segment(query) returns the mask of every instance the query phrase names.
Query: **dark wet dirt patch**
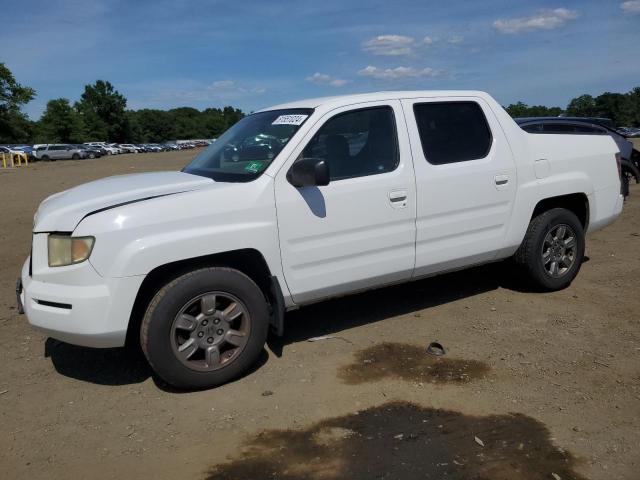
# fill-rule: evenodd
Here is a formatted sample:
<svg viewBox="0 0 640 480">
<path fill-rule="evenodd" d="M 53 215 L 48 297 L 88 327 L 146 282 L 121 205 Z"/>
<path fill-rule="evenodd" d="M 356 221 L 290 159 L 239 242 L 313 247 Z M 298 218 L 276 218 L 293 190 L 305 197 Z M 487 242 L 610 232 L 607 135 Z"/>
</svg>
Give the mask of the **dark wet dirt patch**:
<svg viewBox="0 0 640 480">
<path fill-rule="evenodd" d="M 482 362 L 475 360 L 468 360 L 443 357 L 437 357 L 427 354 L 425 348 L 407 344 L 386 342 L 376 345 L 357 352 L 353 363 L 341 368 L 338 374 L 341 380 L 348 384 L 356 384 L 381 380 L 387 378 L 397 378 L 410 381 L 429 383 L 450 383 L 457 384 L 466 383 L 484 376 L 489 371 L 489 367 Z"/>
<path fill-rule="evenodd" d="M 307 479 L 409 479 L 494 480 L 554 480 L 554 474 L 563 480 L 585 480 L 574 471 L 575 461 L 570 454 L 552 444 L 549 431 L 540 422 L 520 414 L 496 415 L 483 417 L 467 416 L 452 411 L 424 408 L 405 402 L 395 402 L 353 414 L 322 421 L 304 430 L 273 430 L 263 432 L 246 444 L 243 453 L 229 463 L 217 466 L 208 472 L 207 479 L 214 480 L 279 478 L 284 480 Z"/>
</svg>

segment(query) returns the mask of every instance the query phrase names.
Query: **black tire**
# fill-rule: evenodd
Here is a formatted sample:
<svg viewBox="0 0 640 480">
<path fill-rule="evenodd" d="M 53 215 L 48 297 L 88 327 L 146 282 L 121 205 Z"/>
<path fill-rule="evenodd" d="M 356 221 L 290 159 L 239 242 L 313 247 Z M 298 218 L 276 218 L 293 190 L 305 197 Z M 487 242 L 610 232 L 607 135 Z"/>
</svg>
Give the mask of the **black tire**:
<svg viewBox="0 0 640 480">
<path fill-rule="evenodd" d="M 524 270 L 535 286 L 546 291 L 554 291 L 563 289 L 570 285 L 580 269 L 584 255 L 585 245 L 584 228 L 575 214 L 568 210 L 561 208 L 554 208 L 538 215 L 531 221 L 521 245 L 515 254 L 514 259 Z M 575 237 L 575 248 L 573 262 L 558 278 L 550 274 L 543 259 L 543 249 L 546 236 L 562 225 L 568 226 L 573 232 Z"/>
<path fill-rule="evenodd" d="M 629 187 L 630 181 L 632 177 L 630 173 L 628 172 L 623 171 L 622 173 L 621 180 L 621 193 L 625 198 L 629 196 Z"/>
<path fill-rule="evenodd" d="M 92 159 L 96 158 L 96 155 L 94 153 L 90 153 L 88 156 L 88 158 Z"/>
<path fill-rule="evenodd" d="M 75 152 L 72 156 L 73 161 L 74 160 L 78 160 L 80 157 L 80 155 L 76 153 Z"/>
<path fill-rule="evenodd" d="M 160 289 L 151 301 L 141 324 L 140 339 L 142 349 L 153 370 L 166 382 L 179 389 L 200 389 L 209 388 L 223 384 L 238 377 L 248 370 L 257 360 L 266 341 L 269 325 L 269 311 L 266 299 L 259 287 L 247 276 L 235 269 L 217 267 L 197 270 L 178 277 Z M 242 349 L 232 360 L 212 371 L 204 371 L 188 367 L 178 357 L 174 349 L 174 320 L 186 305 L 194 299 L 210 292 L 221 292 L 233 295 L 243 303 L 247 310 L 250 326 L 247 339 Z"/>
<path fill-rule="evenodd" d="M 50 157 L 46 155 L 43 155 L 41 158 L 42 161 L 50 161 Z"/>
</svg>

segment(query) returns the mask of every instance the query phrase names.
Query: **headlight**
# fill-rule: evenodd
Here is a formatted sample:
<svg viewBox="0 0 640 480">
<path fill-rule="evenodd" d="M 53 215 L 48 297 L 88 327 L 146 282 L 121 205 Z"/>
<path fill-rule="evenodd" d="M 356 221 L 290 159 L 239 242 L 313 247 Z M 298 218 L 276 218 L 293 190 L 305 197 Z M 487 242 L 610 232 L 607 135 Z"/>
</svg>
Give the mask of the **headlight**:
<svg viewBox="0 0 640 480">
<path fill-rule="evenodd" d="M 79 263 L 85 261 L 90 255 L 95 241 L 95 237 L 72 237 L 68 235 L 54 234 L 50 234 L 48 238 L 48 263 L 50 267 L 64 266 Z"/>
</svg>

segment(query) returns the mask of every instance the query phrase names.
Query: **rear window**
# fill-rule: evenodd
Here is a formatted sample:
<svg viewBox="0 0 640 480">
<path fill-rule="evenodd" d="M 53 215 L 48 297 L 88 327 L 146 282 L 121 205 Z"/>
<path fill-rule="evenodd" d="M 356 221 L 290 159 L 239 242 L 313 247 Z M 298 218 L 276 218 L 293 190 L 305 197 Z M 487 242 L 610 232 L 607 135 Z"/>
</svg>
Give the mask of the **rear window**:
<svg viewBox="0 0 640 480">
<path fill-rule="evenodd" d="M 428 162 L 435 165 L 447 164 L 480 159 L 486 157 L 490 149 L 492 141 L 491 132 L 481 107 L 475 102 L 469 101 L 461 102 L 445 102 L 414 104 L 414 111 L 424 155 Z"/>
</svg>

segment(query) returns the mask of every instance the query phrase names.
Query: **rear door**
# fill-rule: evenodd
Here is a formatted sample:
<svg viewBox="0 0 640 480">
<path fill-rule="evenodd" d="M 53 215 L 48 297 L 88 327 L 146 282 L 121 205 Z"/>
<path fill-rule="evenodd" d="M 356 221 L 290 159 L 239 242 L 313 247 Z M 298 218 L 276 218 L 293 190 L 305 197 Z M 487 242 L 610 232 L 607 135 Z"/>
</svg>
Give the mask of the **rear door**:
<svg viewBox="0 0 640 480">
<path fill-rule="evenodd" d="M 276 175 L 275 192 L 282 261 L 286 282 L 295 302 L 300 303 L 370 287 L 410 279 L 414 267 L 415 253 L 415 181 L 406 125 L 399 100 L 372 102 L 335 109 L 320 119 L 293 153 L 289 161 Z M 286 174 L 294 160 L 300 158 L 323 158 L 329 165 L 331 181 L 328 186 L 296 188 L 287 181 Z"/>
<path fill-rule="evenodd" d="M 442 99 L 432 98 L 403 100 L 413 154 L 417 188 L 416 251 L 416 277 L 494 259 L 504 244 L 504 236 L 511 213 L 517 184 L 515 163 L 504 133 L 488 104 L 482 98 L 463 97 Z"/>
</svg>

